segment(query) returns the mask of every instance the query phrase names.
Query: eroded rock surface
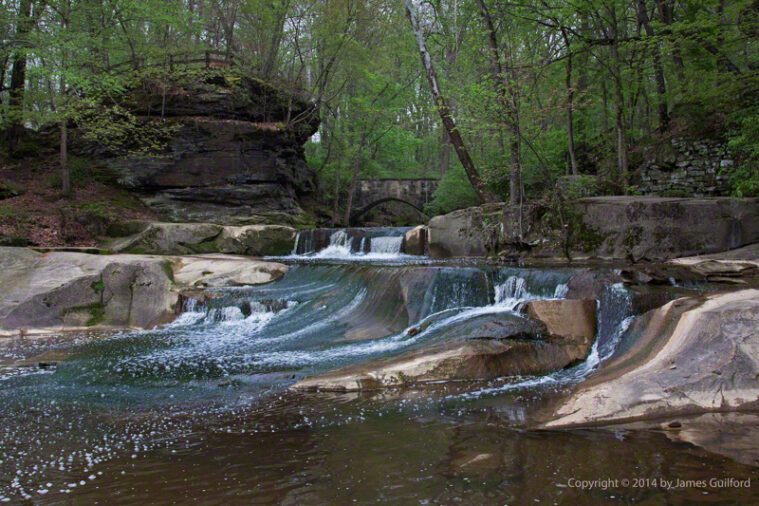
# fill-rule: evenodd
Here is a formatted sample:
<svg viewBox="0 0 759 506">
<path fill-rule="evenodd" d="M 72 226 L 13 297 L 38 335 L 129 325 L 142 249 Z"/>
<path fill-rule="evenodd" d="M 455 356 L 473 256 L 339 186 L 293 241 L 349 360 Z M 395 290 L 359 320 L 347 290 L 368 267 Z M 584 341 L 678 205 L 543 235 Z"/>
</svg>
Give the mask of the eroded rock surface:
<svg viewBox="0 0 759 506">
<path fill-rule="evenodd" d="M 704 299 L 682 298 L 671 302 L 638 318 L 627 332 L 625 348 L 557 409 L 546 427 L 557 427 L 608 424 L 624 421 L 717 411 L 759 408 L 759 290 L 752 289 L 708 296 Z"/>
<path fill-rule="evenodd" d="M 287 269 L 285 265 L 268 262 L 261 262 L 239 257 L 171 257 L 140 255 L 98 255 L 70 252 L 39 253 L 23 248 L 0 248 L 0 334 L 98 326 L 131 327 L 147 328 L 174 320 L 180 293 L 183 289 L 267 283 L 281 277 Z"/>
<path fill-rule="evenodd" d="M 428 227 L 421 225 L 410 230 L 405 233 L 402 245 L 402 252 L 406 254 L 415 255 L 426 255 L 428 244 Z"/>
<path fill-rule="evenodd" d="M 447 339 L 431 344 L 424 344 L 419 348 L 397 357 L 369 362 L 298 382 L 293 388 L 299 390 L 345 391 L 370 390 L 439 381 L 486 380 L 509 376 L 545 374 L 568 366 L 585 358 L 590 348 L 593 336 L 587 333 L 595 327 L 595 312 L 586 314 L 590 321 L 574 329 L 559 326 L 554 328 L 562 334 L 553 335 L 541 321 L 510 314 L 479 316 L 452 328 Z M 550 315 L 567 312 L 569 305 L 552 311 L 547 305 L 537 310 L 550 321 Z M 578 304 L 586 301 L 571 301 Z"/>
<path fill-rule="evenodd" d="M 132 236 L 115 241 L 109 246 L 113 251 L 146 254 L 169 255 L 178 255 L 212 253 L 222 253 L 255 256 L 267 256 L 284 255 L 290 253 L 295 242 L 296 230 L 290 227 L 274 225 L 225 226 L 211 223 L 150 223 L 144 230 Z"/>
</svg>

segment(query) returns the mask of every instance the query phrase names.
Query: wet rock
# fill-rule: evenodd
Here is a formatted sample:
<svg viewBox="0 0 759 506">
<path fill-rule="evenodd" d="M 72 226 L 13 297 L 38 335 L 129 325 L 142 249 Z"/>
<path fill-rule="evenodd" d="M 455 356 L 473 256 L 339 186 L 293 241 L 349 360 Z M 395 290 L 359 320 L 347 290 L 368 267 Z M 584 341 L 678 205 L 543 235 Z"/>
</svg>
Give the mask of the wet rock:
<svg viewBox="0 0 759 506">
<path fill-rule="evenodd" d="M 566 299 L 591 299 L 595 300 L 600 298 L 602 291 L 609 285 L 622 281 L 621 277 L 610 271 L 594 269 L 586 269 L 572 276 L 567 284 L 567 290 Z"/>
<path fill-rule="evenodd" d="M 404 236 L 403 243 L 401 250 L 403 253 L 413 255 L 425 255 L 427 250 L 428 236 L 428 230 L 426 226 L 420 225 L 406 232 Z"/>
<path fill-rule="evenodd" d="M 554 336 L 565 338 L 569 341 L 588 345 L 596 338 L 596 300 L 562 299 L 560 300 L 541 300 L 531 301 L 526 304 L 525 311 L 528 316 L 535 320 L 543 323 L 550 334 Z"/>
<path fill-rule="evenodd" d="M 224 227 L 221 235 L 216 242 L 221 253 L 240 254 L 252 256 L 266 256 L 285 255 L 291 253 L 296 235 L 295 230 L 290 227 L 271 225 L 253 225 L 240 227 Z"/>
<path fill-rule="evenodd" d="M 406 275 L 400 278 L 399 282 L 401 293 L 408 317 L 408 322 L 412 324 L 419 322 L 429 309 L 427 304 L 425 304 L 426 295 L 436 275 L 437 269 L 433 268 L 427 269 L 416 269 L 412 270 Z"/>
<path fill-rule="evenodd" d="M 668 438 L 674 441 L 688 443 L 703 448 L 709 452 L 725 456 L 733 460 L 752 466 L 759 466 L 759 449 L 756 444 L 756 428 L 759 421 L 759 416 L 755 413 L 709 413 L 686 419 L 681 422 L 672 422 L 678 424 L 677 430 L 664 431 Z"/>
<path fill-rule="evenodd" d="M 507 376 L 544 374 L 567 366 L 585 357 L 590 345 L 578 344 L 569 339 L 547 335 L 545 327 L 538 322 L 512 315 L 490 315 L 469 320 L 462 325 L 446 329 L 438 343 L 392 358 L 378 360 L 300 381 L 292 387 L 297 390 L 351 391 L 380 389 L 443 381 L 488 380 Z"/>
<path fill-rule="evenodd" d="M 109 244 L 111 251 L 148 254 L 175 255 L 214 253 L 238 254 L 256 256 L 283 255 L 291 252 L 295 238 L 295 229 L 288 227 L 275 225 L 225 226 L 209 223 L 151 223 L 146 229 L 133 236 L 115 241 Z"/>
<path fill-rule="evenodd" d="M 557 409 L 547 427 L 573 426 L 616 423 L 627 420 L 671 417 L 686 414 L 756 408 L 759 398 L 759 290 L 742 290 L 736 292 L 712 295 L 705 298 L 681 298 L 639 317 L 630 328 L 624 339 L 628 341 L 625 352 L 605 364 L 601 371 L 584 385 Z"/>
<path fill-rule="evenodd" d="M 181 259 L 176 262 L 174 269 L 174 277 L 176 282 L 182 286 L 195 287 L 205 287 L 216 288 L 228 286 L 239 286 L 263 284 L 271 282 L 283 276 L 287 267 L 280 263 L 253 261 L 244 257 L 216 256 L 207 256 Z"/>
<path fill-rule="evenodd" d="M 141 327 L 147 328 L 170 321 L 175 317 L 180 291 L 191 286 L 222 286 L 264 283 L 280 277 L 286 269 L 284 265 L 241 258 L 195 257 L 167 257 L 140 255 L 93 255 L 84 253 L 62 252 L 39 253 L 22 248 L 0 248 L 0 328 L 0 333 L 12 333 L 95 326 Z"/>
</svg>

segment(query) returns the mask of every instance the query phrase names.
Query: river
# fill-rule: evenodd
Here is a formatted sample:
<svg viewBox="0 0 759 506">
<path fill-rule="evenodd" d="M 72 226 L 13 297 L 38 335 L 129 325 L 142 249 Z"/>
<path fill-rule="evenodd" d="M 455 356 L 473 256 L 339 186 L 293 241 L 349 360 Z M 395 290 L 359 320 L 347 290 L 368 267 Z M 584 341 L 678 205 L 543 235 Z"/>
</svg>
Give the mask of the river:
<svg viewBox="0 0 759 506">
<path fill-rule="evenodd" d="M 355 234 L 339 230 L 320 241 L 307 233 L 300 235 L 290 256 L 276 259 L 291 265 L 283 279 L 269 285 L 213 291 L 204 301 L 190 300 L 174 323 L 152 330 L 6 339 L 0 347 L 0 498 L 1 502 L 52 504 L 341 504 L 382 502 L 392 504 L 682 504 L 714 498 L 727 503 L 759 501 L 756 487 L 723 489 L 614 486 L 577 487 L 584 479 L 708 479 L 714 477 L 756 478 L 756 467 L 669 438 L 661 431 L 610 429 L 562 431 L 529 431 L 531 421 L 589 375 L 621 346 L 634 312 L 629 294 L 621 284 L 607 286 L 598 304 L 599 334 L 587 360 L 573 367 L 544 377 L 506 378 L 482 383 L 452 382 L 395 390 L 355 393 L 300 393 L 288 388 L 300 379 L 371 359 L 404 353 L 456 335 L 475 317 L 515 312 L 526 299 L 563 298 L 574 268 L 518 268 L 467 262 L 439 262 L 400 253 L 403 229 L 381 229 Z"/>
</svg>

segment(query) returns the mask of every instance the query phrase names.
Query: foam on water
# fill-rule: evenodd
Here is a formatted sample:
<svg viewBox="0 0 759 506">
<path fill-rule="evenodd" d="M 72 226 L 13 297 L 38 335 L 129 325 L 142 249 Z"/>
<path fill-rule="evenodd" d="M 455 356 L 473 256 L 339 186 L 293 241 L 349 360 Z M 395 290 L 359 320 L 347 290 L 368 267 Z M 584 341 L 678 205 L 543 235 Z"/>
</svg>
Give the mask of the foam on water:
<svg viewBox="0 0 759 506">
<path fill-rule="evenodd" d="M 397 235 L 382 235 L 370 237 L 364 236 L 359 238 L 350 236 L 346 229 L 337 229 L 330 235 L 329 244 L 319 251 L 314 251 L 313 238 L 310 234 L 298 233 L 295 243 L 290 255 L 283 258 L 290 259 L 318 259 L 348 261 L 397 260 L 419 258 L 412 255 L 406 255 L 401 252 L 403 241 L 402 229 L 398 229 Z M 365 248 L 368 240 L 370 249 Z M 392 229 L 381 229 L 390 231 Z"/>
<path fill-rule="evenodd" d="M 552 385 L 556 386 L 580 382 L 598 369 L 600 365 L 613 356 L 624 335 L 635 318 L 630 312 L 629 304 L 630 300 L 629 294 L 621 283 L 608 286 L 607 291 L 616 303 L 611 309 L 618 311 L 616 315 L 619 319 L 614 323 L 613 329 L 607 336 L 600 325 L 598 334 L 585 361 L 573 367 L 542 376 L 519 378 L 513 378 L 514 381 L 495 387 L 484 388 L 462 394 L 449 396 L 447 400 L 458 399 L 474 399 L 501 394 L 511 391 Z M 600 320 L 610 319 L 601 306 L 598 311 Z M 557 285 L 555 293 L 566 295 L 565 285 Z"/>
<path fill-rule="evenodd" d="M 391 326 L 386 314 L 397 315 L 401 297 L 400 282 L 413 270 L 359 266 L 295 266 L 277 283 L 250 288 L 225 290 L 204 301 L 186 300 L 183 312 L 173 323 L 158 329 L 126 332 L 83 344 L 53 372 L 3 381 L 0 398 L 11 419 L 25 420 L 0 428 L 0 447 L 31 452 L 20 460 L 6 461 L 23 469 L 12 484 L 0 486 L 0 498 L 23 498 L 47 489 L 67 489 L 68 485 L 32 468 L 37 452 L 49 469 L 68 473 L 81 467 L 83 481 L 96 474 L 94 467 L 108 460 L 160 447 L 191 432 L 194 421 L 206 419 L 210 413 L 226 413 L 237 408 L 250 410 L 256 395 L 267 396 L 286 388 L 296 375 L 317 373 L 363 360 L 401 351 L 446 336 L 445 329 L 486 314 L 515 314 L 526 300 L 565 297 L 567 276 L 562 273 L 512 269 L 436 268 L 433 276 L 413 278 L 429 282 L 423 303 L 410 327 L 398 332 L 399 326 Z M 497 394 L 507 388 L 523 388 L 584 378 L 612 355 L 632 318 L 626 318 L 606 340 L 597 339 L 587 361 L 573 369 L 538 378 L 522 378 L 507 386 L 469 393 L 464 399 Z M 363 246 L 353 253 L 353 239 L 337 231 L 329 241 L 333 253 L 367 258 L 376 255 L 399 256 L 401 236 L 368 237 L 373 251 L 362 255 Z M 386 325 L 388 335 L 363 341 L 347 341 L 346 334 L 368 317 Z M 624 287 L 612 287 L 604 304 L 624 305 Z M 54 436 L 61 446 L 60 451 L 45 447 Z M 234 380 L 237 386 L 226 388 Z"/>
</svg>

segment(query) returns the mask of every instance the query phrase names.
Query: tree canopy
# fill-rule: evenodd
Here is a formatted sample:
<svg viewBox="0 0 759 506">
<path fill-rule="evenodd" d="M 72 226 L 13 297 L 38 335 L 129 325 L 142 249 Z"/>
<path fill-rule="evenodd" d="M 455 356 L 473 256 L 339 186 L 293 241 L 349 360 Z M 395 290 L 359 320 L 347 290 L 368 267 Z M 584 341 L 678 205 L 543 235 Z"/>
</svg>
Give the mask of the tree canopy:
<svg viewBox="0 0 759 506">
<path fill-rule="evenodd" d="M 696 131 L 726 137 L 740 162 L 732 176 L 736 195 L 756 195 L 759 189 L 759 3 L 755 0 L 531 0 L 524 2 L 485 0 L 152 0 L 12 0 L 0 6 L 0 121 L 8 154 L 18 153 L 23 129 L 57 125 L 64 134 L 68 123 L 91 124 L 90 134 L 117 141 L 119 134 L 101 117 L 105 109 L 116 106 L 116 98 L 142 71 L 169 72 L 177 65 L 224 63 L 288 90 L 308 93 L 317 105 L 323 123 L 307 147 L 309 162 L 319 174 L 325 197 L 334 203 L 335 222 L 348 210 L 358 177 L 442 177 L 433 212 L 442 212 L 477 202 L 484 192 L 515 203 L 550 190 L 561 175 L 593 175 L 620 193 L 633 191 L 629 175 L 640 155 L 638 147 L 654 136 Z M 438 97 L 432 91 L 418 50 L 422 41 L 435 72 Z M 472 166 L 463 165 L 456 138 L 460 139 Z M 481 179 L 483 189 L 468 187 L 473 175 Z M 409 12 L 414 16 L 418 38 L 409 22 Z M 128 118 L 129 110 L 109 110 Z M 451 120 L 447 128 L 443 113 Z"/>
</svg>

